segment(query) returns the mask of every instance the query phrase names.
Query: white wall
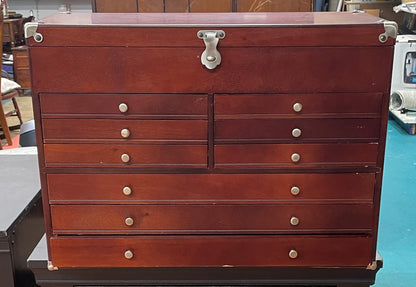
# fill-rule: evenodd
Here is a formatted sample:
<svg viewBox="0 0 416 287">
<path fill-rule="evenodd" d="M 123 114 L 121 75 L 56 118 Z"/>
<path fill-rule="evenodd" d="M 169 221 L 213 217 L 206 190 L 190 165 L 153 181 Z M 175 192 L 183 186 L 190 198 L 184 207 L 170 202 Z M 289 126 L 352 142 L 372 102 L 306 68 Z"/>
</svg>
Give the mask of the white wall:
<svg viewBox="0 0 416 287">
<path fill-rule="evenodd" d="M 30 10 L 32 10 L 34 15 L 36 19 L 41 19 L 46 17 L 57 13 L 60 5 L 66 3 L 70 3 L 73 12 L 91 12 L 91 0 L 7 0 L 9 9 L 9 11 L 14 11 L 21 14 L 26 17 L 30 15 Z"/>
</svg>

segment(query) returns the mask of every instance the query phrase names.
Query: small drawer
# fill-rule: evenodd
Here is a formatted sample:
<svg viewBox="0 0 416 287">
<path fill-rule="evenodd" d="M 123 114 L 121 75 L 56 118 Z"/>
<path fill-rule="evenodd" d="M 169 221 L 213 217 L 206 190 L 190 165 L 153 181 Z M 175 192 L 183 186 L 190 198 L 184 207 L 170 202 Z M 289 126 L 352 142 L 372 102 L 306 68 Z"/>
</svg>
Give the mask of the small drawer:
<svg viewBox="0 0 416 287">
<path fill-rule="evenodd" d="M 94 204 L 98 202 L 107 204 L 150 203 L 231 203 L 264 202 L 268 203 L 285 202 L 297 203 L 301 202 L 322 201 L 363 202 L 372 203 L 374 190 L 375 174 L 371 173 L 346 173 L 342 174 L 191 174 L 54 174 L 47 174 L 47 181 L 50 204 L 76 204 L 85 203 Z"/>
<path fill-rule="evenodd" d="M 215 166 L 219 168 L 255 168 L 300 167 L 332 167 L 337 166 L 376 167 L 377 159 L 378 144 L 374 143 L 364 144 L 366 143 L 353 143 L 351 144 L 244 144 L 215 145 Z"/>
<path fill-rule="evenodd" d="M 45 144 L 44 149 L 45 167 L 116 167 L 131 168 L 135 167 L 146 168 L 207 168 L 207 145 L 170 145 L 166 144 L 154 145 L 104 144 Z"/>
<path fill-rule="evenodd" d="M 206 95 L 191 95 L 169 94 L 70 94 L 49 94 L 45 93 L 40 95 L 40 103 L 43 116 L 71 115 L 78 117 L 77 115 L 96 117 L 122 117 L 131 116 L 153 118 L 172 116 L 173 117 L 186 117 L 208 119 L 207 112 L 208 108 Z"/>
<path fill-rule="evenodd" d="M 329 118 L 327 119 L 259 119 L 215 120 L 215 140 L 217 143 L 228 142 L 252 142 L 254 141 L 261 142 L 295 141 L 308 141 L 331 140 L 335 141 L 342 140 L 355 140 L 378 141 L 379 137 L 380 119 L 339 119 Z"/>
<path fill-rule="evenodd" d="M 299 116 L 306 115 L 318 115 L 321 117 L 330 117 L 334 115 L 354 117 L 358 114 L 372 115 L 374 117 L 379 117 L 382 105 L 382 93 L 326 93 L 324 94 L 225 94 L 221 94 L 215 95 L 215 115 L 217 119 L 222 118 L 245 117 L 254 115 L 268 117 L 286 115 L 295 115 Z"/>
<path fill-rule="evenodd" d="M 87 119 L 43 119 L 43 136 L 46 143 L 60 141 L 70 142 L 86 140 L 90 141 L 117 140 L 155 142 L 161 142 L 174 141 L 207 143 L 207 120 L 111 120 L 99 119 L 95 120 Z"/>
<path fill-rule="evenodd" d="M 221 204 L 213 205 L 186 205 L 51 205 L 52 226 L 54 234 L 125 234 L 129 233 L 136 234 L 236 234 L 253 234 L 322 233 L 370 233 L 373 225 L 373 209 L 371 204 L 299 204 L 285 205 L 273 204 L 227 205 Z"/>
<path fill-rule="evenodd" d="M 52 264 L 58 268 L 69 267 L 218 267 L 231 266 L 235 267 L 288 266 L 319 267 L 357 267 L 366 268 L 374 259 L 374 254 L 372 254 L 373 238 L 362 236 L 266 236 L 261 236 L 138 236 L 118 237 L 114 236 L 86 237 L 82 236 L 74 237 L 52 237 L 50 241 Z"/>
</svg>

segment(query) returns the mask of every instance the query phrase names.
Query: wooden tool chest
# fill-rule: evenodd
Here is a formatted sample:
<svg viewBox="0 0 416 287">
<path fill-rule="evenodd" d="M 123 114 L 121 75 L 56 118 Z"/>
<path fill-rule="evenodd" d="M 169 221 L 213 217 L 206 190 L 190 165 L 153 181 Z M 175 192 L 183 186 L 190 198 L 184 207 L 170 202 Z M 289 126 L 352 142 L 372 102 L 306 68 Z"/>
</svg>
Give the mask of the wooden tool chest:
<svg viewBox="0 0 416 287">
<path fill-rule="evenodd" d="M 375 268 L 378 219 L 394 41 L 396 25 L 363 13 L 157 14 L 99 14 L 58 14 L 26 27 L 31 59 L 33 96 L 50 265 L 50 269 L 65 267 L 264 267 L 270 266 Z"/>
</svg>

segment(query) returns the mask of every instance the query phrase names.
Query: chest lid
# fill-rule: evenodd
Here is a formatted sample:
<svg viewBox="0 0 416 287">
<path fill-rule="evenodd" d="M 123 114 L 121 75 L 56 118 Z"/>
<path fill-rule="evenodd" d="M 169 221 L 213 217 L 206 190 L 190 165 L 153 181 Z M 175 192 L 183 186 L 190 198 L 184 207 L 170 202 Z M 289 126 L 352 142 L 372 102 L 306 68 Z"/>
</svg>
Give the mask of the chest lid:
<svg viewBox="0 0 416 287">
<path fill-rule="evenodd" d="M 201 47 L 200 31 L 224 31 L 226 35 L 220 41 L 220 45 L 232 47 L 252 47 L 267 46 L 271 47 L 340 46 L 367 46 L 394 45 L 394 39 L 397 33 L 397 24 L 364 13 L 310 12 L 291 12 L 287 13 L 142 13 L 87 13 L 57 14 L 37 22 L 28 23 L 25 27 L 25 32 L 30 46 L 73 46 L 152 47 L 158 46 L 181 47 Z"/>
</svg>

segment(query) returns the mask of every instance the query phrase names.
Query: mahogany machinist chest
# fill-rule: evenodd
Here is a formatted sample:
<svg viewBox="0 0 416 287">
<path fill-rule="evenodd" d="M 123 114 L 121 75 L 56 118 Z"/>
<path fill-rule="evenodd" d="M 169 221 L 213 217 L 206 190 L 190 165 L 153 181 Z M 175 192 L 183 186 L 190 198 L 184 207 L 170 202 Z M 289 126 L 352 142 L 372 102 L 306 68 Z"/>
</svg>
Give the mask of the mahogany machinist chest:
<svg viewBox="0 0 416 287">
<path fill-rule="evenodd" d="M 156 14 L 74 14 L 57 14 L 26 27 L 32 72 L 32 87 L 50 268 L 89 267 L 309 267 L 375 269 L 378 219 L 394 41 L 397 28 L 396 24 L 362 13 L 284 13 Z"/>
</svg>

